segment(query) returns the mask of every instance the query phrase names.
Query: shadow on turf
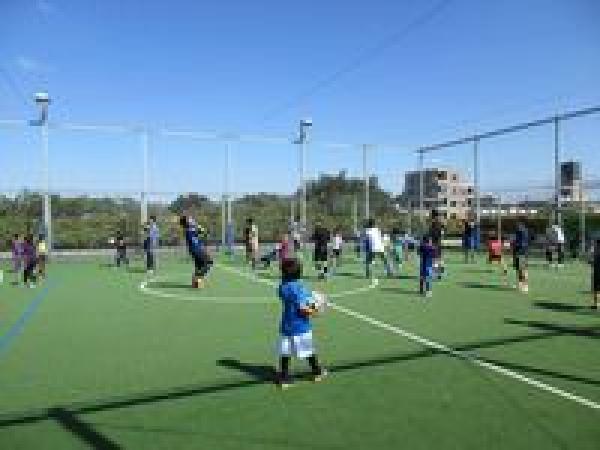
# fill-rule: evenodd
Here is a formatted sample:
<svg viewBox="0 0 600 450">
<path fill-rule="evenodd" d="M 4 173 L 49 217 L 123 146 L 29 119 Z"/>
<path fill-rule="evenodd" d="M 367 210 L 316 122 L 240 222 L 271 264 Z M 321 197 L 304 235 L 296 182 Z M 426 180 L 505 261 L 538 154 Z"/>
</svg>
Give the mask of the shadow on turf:
<svg viewBox="0 0 600 450">
<path fill-rule="evenodd" d="M 459 285 L 466 288 L 475 289 L 481 289 L 499 291 L 511 291 L 515 290 L 507 286 L 499 284 L 484 283 L 478 282 L 460 282 Z"/>
<path fill-rule="evenodd" d="M 557 335 L 572 335 L 584 337 L 588 337 L 596 339 L 600 339 L 600 326 L 586 326 L 564 325 L 559 324 L 535 321 L 528 321 L 506 318 L 503 322 L 513 325 L 521 325 L 540 330 L 548 331 L 557 333 Z"/>
<path fill-rule="evenodd" d="M 588 306 L 579 305 L 575 305 L 566 303 L 547 301 L 538 301 L 533 303 L 534 306 L 541 309 L 549 310 L 555 312 L 563 312 L 584 315 L 595 315 L 594 311 Z"/>
<path fill-rule="evenodd" d="M 106 439 L 93 430 L 88 424 L 79 420 L 77 416 L 84 414 L 115 410 L 144 405 L 149 405 L 167 401 L 190 398 L 251 387 L 273 382 L 275 373 L 273 367 L 262 364 L 246 363 L 230 357 L 217 361 L 217 365 L 231 369 L 251 377 L 251 379 L 237 380 L 211 385 L 187 385 L 161 390 L 150 390 L 123 396 L 116 396 L 93 399 L 89 401 L 15 412 L 0 413 L 0 428 L 36 423 L 49 420 L 56 420 L 66 429 L 75 434 L 81 439 L 89 443 L 95 439 Z M 424 349 L 415 352 L 336 364 L 327 368 L 332 374 L 420 359 L 446 354 L 438 350 Z M 457 351 L 466 352 L 514 343 L 543 339 L 564 334 L 561 329 L 550 329 L 540 333 L 497 338 L 479 341 L 454 347 Z M 528 370 L 542 370 L 540 369 L 528 368 Z"/>
<path fill-rule="evenodd" d="M 119 450 L 121 447 L 95 430 L 87 423 L 81 420 L 74 413 L 62 408 L 52 408 L 48 410 L 48 417 L 54 420 L 66 430 L 70 432 L 93 449 L 112 450 Z"/>
<path fill-rule="evenodd" d="M 181 289 L 196 290 L 192 288 L 190 283 L 175 282 L 165 281 L 155 281 L 157 282 L 152 282 L 148 283 L 149 288 L 150 287 L 157 288 L 170 288 Z"/>
</svg>

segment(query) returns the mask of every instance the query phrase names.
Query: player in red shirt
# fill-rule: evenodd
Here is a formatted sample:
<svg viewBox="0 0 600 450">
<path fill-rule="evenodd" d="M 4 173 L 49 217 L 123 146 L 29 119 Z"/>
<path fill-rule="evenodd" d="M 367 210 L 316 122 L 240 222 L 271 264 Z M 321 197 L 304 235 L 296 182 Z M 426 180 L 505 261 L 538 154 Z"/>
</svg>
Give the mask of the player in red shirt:
<svg viewBox="0 0 600 450">
<path fill-rule="evenodd" d="M 491 264 L 497 264 L 501 266 L 503 273 L 504 278 L 506 283 L 508 282 L 508 272 L 507 267 L 503 260 L 502 254 L 503 246 L 502 238 L 498 238 L 494 233 L 488 241 L 488 262 Z"/>
</svg>

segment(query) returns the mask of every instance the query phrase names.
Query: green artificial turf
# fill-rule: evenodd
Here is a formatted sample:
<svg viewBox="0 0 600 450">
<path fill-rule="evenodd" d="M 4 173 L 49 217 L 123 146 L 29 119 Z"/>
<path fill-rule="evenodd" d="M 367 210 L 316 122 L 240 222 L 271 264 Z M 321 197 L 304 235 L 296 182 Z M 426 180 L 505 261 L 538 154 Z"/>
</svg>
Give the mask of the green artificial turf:
<svg viewBox="0 0 600 450">
<path fill-rule="evenodd" d="M 439 352 L 400 335 L 332 309 L 315 320 L 315 337 L 320 356 L 332 375 L 318 385 L 302 377 L 306 369 L 302 361 L 294 362 L 297 384 L 283 393 L 268 381 L 276 358 L 275 350 L 280 306 L 275 296 L 276 270 L 260 273 L 267 281 L 253 280 L 241 258 L 222 258 L 214 269 L 205 290 L 190 290 L 191 265 L 182 258 L 162 259 L 157 277 L 140 290 L 145 277 L 137 261 L 130 271 L 107 266 L 100 261 L 50 264 L 49 279 L 34 289 L 10 285 L 10 275 L 0 287 L 0 449 L 127 448 L 297 449 L 434 449 L 596 449 L 600 447 L 600 411 L 479 366 L 469 360 Z M 574 262 L 558 272 L 534 264 L 531 270 L 531 292 L 526 296 L 504 286 L 499 270 L 482 262 L 467 265 L 450 255 L 446 279 L 435 283 L 433 299 L 425 300 L 417 294 L 416 264 L 406 267 L 400 279 L 386 279 L 378 266 L 379 284 L 371 290 L 359 264 L 348 256 L 338 274 L 325 283 L 317 281 L 310 267 L 306 269 L 308 282 L 340 305 L 387 324 L 469 354 L 569 393 L 600 403 L 600 315 L 589 311 L 589 267 Z"/>
</svg>

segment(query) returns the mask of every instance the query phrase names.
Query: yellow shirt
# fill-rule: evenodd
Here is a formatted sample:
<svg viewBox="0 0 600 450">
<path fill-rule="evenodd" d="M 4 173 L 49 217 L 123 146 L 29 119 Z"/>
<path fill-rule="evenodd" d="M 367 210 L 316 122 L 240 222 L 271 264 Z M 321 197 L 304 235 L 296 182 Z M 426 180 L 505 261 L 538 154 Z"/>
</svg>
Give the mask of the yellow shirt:
<svg viewBox="0 0 600 450">
<path fill-rule="evenodd" d="M 47 246 L 45 241 L 39 241 L 37 245 L 37 251 L 39 255 L 45 255 L 47 252 Z"/>
</svg>

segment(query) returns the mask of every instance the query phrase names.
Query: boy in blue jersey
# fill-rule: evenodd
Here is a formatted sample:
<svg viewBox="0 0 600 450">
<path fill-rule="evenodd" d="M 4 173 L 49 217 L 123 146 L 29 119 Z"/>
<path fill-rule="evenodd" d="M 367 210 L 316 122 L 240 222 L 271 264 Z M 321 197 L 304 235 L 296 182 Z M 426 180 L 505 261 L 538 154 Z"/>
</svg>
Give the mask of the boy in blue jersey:
<svg viewBox="0 0 600 450">
<path fill-rule="evenodd" d="M 315 382 L 321 381 L 327 374 L 326 370 L 321 367 L 314 349 L 312 333 L 311 317 L 318 312 L 312 301 L 312 292 L 301 282 L 302 270 L 301 263 L 296 259 L 286 259 L 281 262 L 281 283 L 278 288 L 278 294 L 282 303 L 282 313 L 280 325 L 279 353 L 280 357 L 280 370 L 278 378 L 278 384 L 283 389 L 290 387 L 292 382 L 289 372 L 289 367 L 292 356 L 303 359 L 307 359 Z"/>
<path fill-rule="evenodd" d="M 529 289 L 528 282 L 528 261 L 529 239 L 529 232 L 521 217 L 518 221 L 514 240 L 512 244 L 513 250 L 513 265 L 517 274 L 518 288 L 522 293 L 527 293 Z"/>
<path fill-rule="evenodd" d="M 432 282 L 434 270 L 434 264 L 437 254 L 437 250 L 433 242 L 432 236 L 424 236 L 419 247 L 420 261 L 420 294 L 428 297 L 432 297 Z"/>
<path fill-rule="evenodd" d="M 192 287 L 197 288 L 202 286 L 205 278 L 212 266 L 213 262 L 207 250 L 204 242 L 193 219 L 183 214 L 180 218 L 180 225 L 184 231 L 185 238 L 189 254 L 192 256 L 195 266 L 195 271 L 192 277 Z"/>
</svg>

